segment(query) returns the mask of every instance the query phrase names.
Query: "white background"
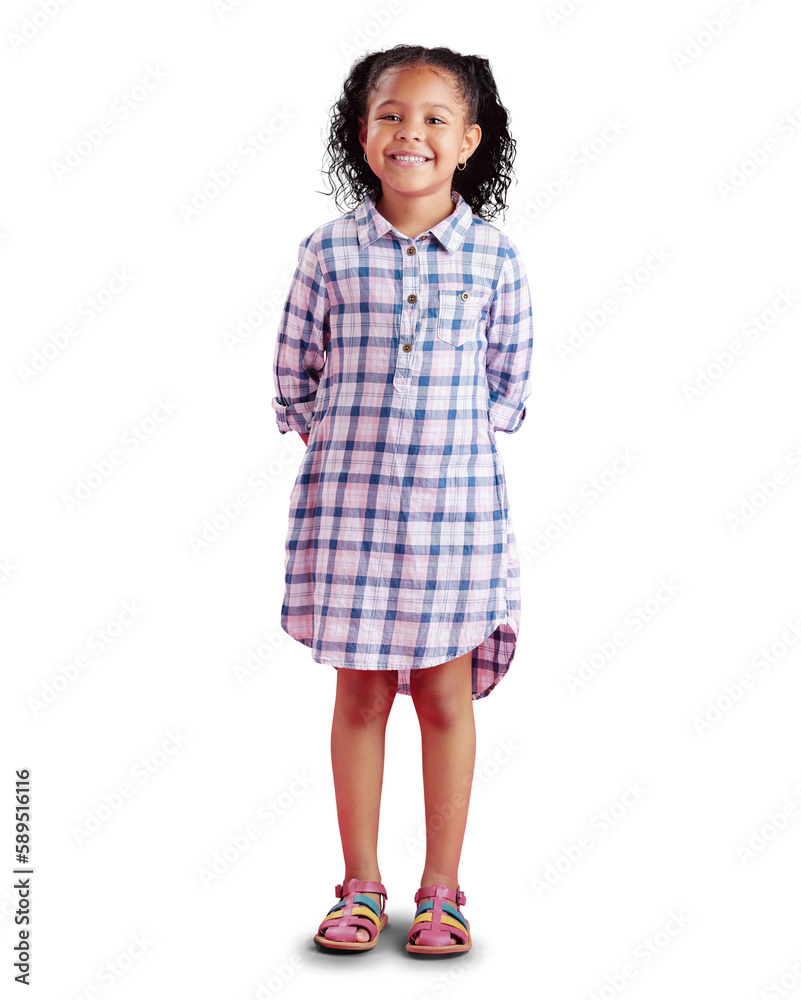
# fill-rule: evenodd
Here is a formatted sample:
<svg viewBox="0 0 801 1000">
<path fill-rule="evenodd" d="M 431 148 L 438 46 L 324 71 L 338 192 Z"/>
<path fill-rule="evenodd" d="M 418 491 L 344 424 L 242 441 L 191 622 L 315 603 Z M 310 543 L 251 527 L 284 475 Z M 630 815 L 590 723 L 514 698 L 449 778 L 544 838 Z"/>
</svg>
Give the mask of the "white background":
<svg viewBox="0 0 801 1000">
<path fill-rule="evenodd" d="M 32 770 L 32 997 L 308 998 L 336 989 L 392 997 L 484 997 L 496 987 L 551 998 L 763 998 L 801 994 L 798 886 L 801 791 L 799 743 L 799 363 L 801 99 L 798 4 L 785 0 L 722 4 L 623 0 L 533 3 L 513 15 L 486 3 L 296 4 L 72 0 L 48 16 L 36 0 L 12 0 L 2 11 L 0 273 L 2 285 L 0 614 L 3 656 L 0 878 L 0 989 L 13 995 L 13 771 Z M 403 949 L 423 866 L 420 732 L 410 699 L 398 696 L 389 724 L 379 853 L 390 922 L 374 953 L 345 957 L 319 953 L 311 941 L 343 873 L 328 746 L 336 673 L 279 629 L 288 499 L 304 446 L 275 428 L 271 366 L 278 315 L 302 238 L 339 210 L 319 190 L 327 112 L 360 53 L 404 41 L 489 57 L 519 147 L 508 215 L 495 221 L 521 248 L 532 291 L 536 330 L 532 390 L 522 431 L 500 440 L 522 565 L 523 623 L 509 675 L 476 709 L 477 774 L 460 873 L 475 945 L 469 954 L 441 960 L 411 958 Z M 183 209 L 233 159 L 242 169 L 190 218 Z M 106 117 L 114 126 L 61 174 L 58 166 Z M 250 160 L 240 147 L 281 113 L 285 122 Z M 219 535 L 199 549 L 191 541 L 216 517 Z M 72 508 L 64 501 L 87 479 L 96 485 Z M 93 476 L 116 449 L 125 461 Z M 225 851 L 219 876 L 202 877 Z M 593 323 L 609 298 L 616 311 Z M 137 110 L 118 115 L 127 94 Z M 619 289 L 634 274 L 634 295 Z"/>
</svg>

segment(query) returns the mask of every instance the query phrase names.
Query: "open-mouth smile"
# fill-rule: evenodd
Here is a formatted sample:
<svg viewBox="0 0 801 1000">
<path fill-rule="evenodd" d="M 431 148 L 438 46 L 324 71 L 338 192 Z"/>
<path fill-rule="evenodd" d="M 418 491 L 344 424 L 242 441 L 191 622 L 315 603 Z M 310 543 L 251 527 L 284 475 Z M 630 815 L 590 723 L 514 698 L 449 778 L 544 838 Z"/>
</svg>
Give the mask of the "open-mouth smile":
<svg viewBox="0 0 801 1000">
<path fill-rule="evenodd" d="M 430 158 L 424 157 L 418 154 L 410 154 L 396 153 L 394 154 L 389 154 L 389 158 L 400 165 L 405 166 L 418 166 L 430 161 Z"/>
</svg>

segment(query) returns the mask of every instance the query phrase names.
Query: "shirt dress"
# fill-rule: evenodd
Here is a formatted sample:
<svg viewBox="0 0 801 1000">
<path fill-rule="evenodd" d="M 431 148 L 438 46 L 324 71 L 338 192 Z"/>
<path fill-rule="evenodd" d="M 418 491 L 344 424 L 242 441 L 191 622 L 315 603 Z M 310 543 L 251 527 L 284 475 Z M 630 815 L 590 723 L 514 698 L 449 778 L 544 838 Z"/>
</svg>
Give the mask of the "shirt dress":
<svg viewBox="0 0 801 1000">
<path fill-rule="evenodd" d="M 460 194 L 452 190 L 453 213 L 414 239 L 398 231 L 378 212 L 371 193 L 355 209 L 318 227 L 300 243 L 297 265 L 278 327 L 273 370 L 276 394 L 272 401 L 279 431 L 310 435 L 290 497 L 281 628 L 310 649 L 313 660 L 339 668 L 398 670 L 398 693 L 410 694 L 410 671 L 443 663 L 472 650 L 472 699 L 484 698 L 504 676 L 513 657 L 520 624 L 520 572 L 502 459 L 496 447 L 495 432 L 516 433 L 525 418 L 533 344 L 529 287 L 517 246 L 499 229 L 476 216 Z"/>
</svg>

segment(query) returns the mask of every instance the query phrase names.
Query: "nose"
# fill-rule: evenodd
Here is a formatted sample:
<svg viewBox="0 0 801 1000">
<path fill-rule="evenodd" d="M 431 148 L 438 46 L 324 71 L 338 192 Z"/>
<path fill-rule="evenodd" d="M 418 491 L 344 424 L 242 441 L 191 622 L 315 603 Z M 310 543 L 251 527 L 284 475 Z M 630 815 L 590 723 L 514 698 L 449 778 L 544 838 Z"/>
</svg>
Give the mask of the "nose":
<svg viewBox="0 0 801 1000">
<path fill-rule="evenodd" d="M 405 123 L 400 123 L 396 132 L 396 137 L 399 139 L 404 139 L 417 138 L 418 140 L 424 135 L 424 129 L 422 125 L 416 125 L 412 122 L 407 122 Z"/>
</svg>

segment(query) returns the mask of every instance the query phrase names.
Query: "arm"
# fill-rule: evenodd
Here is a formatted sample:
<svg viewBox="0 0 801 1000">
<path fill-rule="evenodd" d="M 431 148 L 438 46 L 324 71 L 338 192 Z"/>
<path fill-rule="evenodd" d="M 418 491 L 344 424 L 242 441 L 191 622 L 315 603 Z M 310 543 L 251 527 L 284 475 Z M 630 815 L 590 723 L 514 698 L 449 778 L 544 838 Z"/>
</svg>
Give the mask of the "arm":
<svg viewBox="0 0 801 1000">
<path fill-rule="evenodd" d="M 490 309 L 486 366 L 489 395 L 488 412 L 492 430 L 513 433 L 520 428 L 526 413 L 524 402 L 531 393 L 530 376 L 533 346 L 532 311 L 529 288 L 523 264 L 516 246 L 511 241 L 496 287 L 496 294 Z"/>
<path fill-rule="evenodd" d="M 321 267 L 310 236 L 300 243 L 297 265 L 279 323 L 274 356 L 273 373 L 276 395 L 272 400 L 279 431 L 283 434 L 293 430 L 298 431 L 308 441 L 309 421 L 315 407 L 315 398 L 320 377 L 324 367 L 329 327 L 329 302 Z"/>
</svg>

